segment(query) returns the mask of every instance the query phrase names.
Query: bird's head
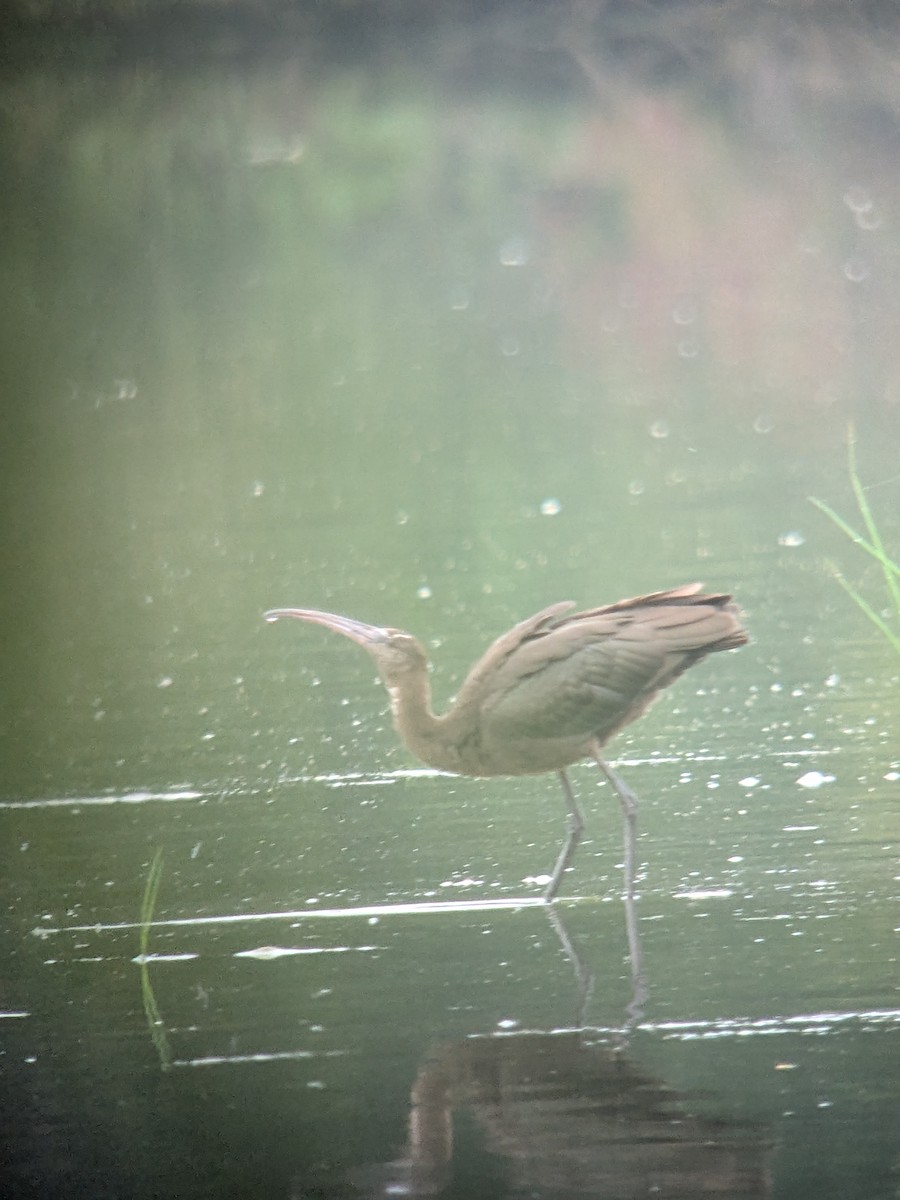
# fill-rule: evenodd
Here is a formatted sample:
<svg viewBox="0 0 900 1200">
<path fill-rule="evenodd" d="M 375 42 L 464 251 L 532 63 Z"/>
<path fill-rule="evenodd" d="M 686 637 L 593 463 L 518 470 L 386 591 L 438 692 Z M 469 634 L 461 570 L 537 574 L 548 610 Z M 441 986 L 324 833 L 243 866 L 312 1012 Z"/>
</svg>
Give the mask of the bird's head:
<svg viewBox="0 0 900 1200">
<path fill-rule="evenodd" d="M 382 680 L 389 689 L 396 687 L 412 674 L 427 672 L 427 658 L 423 648 L 416 638 L 402 630 L 374 626 L 340 615 L 314 610 L 284 608 L 271 610 L 263 614 L 266 620 L 272 622 L 289 617 L 321 625 L 353 640 L 368 652 L 375 662 Z"/>
</svg>

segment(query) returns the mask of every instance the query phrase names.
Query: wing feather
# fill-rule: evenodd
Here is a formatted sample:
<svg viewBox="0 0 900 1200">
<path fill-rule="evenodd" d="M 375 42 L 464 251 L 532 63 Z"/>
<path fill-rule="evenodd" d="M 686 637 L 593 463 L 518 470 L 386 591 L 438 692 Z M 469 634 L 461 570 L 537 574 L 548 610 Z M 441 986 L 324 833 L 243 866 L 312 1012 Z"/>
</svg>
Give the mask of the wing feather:
<svg viewBox="0 0 900 1200">
<path fill-rule="evenodd" d="M 700 584 L 687 586 L 566 617 L 544 619 L 492 666 L 480 699 L 481 716 L 492 738 L 511 742 L 523 738 L 607 737 L 644 710 L 658 692 L 705 654 L 742 645 L 747 639 L 728 595 L 700 595 Z"/>
</svg>

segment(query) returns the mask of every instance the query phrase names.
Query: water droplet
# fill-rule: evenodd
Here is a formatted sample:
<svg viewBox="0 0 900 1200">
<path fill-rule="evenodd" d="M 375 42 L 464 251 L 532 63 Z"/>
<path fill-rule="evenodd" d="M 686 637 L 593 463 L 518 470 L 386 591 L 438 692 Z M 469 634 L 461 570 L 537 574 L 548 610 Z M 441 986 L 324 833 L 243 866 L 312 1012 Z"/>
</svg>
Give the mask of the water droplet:
<svg viewBox="0 0 900 1200">
<path fill-rule="evenodd" d="M 796 783 L 800 786 L 807 789 L 815 789 L 821 787 L 823 784 L 835 781 L 835 776 L 822 773 L 818 771 L 811 771 L 806 773 L 797 779 Z"/>
<path fill-rule="evenodd" d="M 499 260 L 502 265 L 512 267 L 525 266 L 529 261 L 530 253 L 527 241 L 520 237 L 510 237 L 500 245 Z"/>
<path fill-rule="evenodd" d="M 467 289 L 460 287 L 453 289 L 450 295 L 450 306 L 453 311 L 465 311 L 469 306 L 470 301 Z"/>
<path fill-rule="evenodd" d="M 754 420 L 752 428 L 756 432 L 762 434 L 769 434 L 774 428 L 774 421 L 767 415 L 761 414 Z"/>
<path fill-rule="evenodd" d="M 402 526 L 407 524 L 409 520 L 409 514 L 403 510 L 399 510 L 395 516 L 395 520 L 396 524 Z"/>
<path fill-rule="evenodd" d="M 826 678 L 824 682 L 826 687 L 836 687 L 840 682 L 840 677 L 837 673 L 833 673 Z"/>
<path fill-rule="evenodd" d="M 551 497 L 542 501 L 540 505 L 540 514 L 546 516 L 552 516 L 559 515 L 562 509 L 561 503 L 556 497 Z"/>
<path fill-rule="evenodd" d="M 264 484 L 259 481 L 255 481 L 252 487 L 252 495 L 257 498 L 263 495 L 265 488 Z"/>
<path fill-rule="evenodd" d="M 808 230 L 801 235 L 798 244 L 798 248 L 801 253 L 814 254 L 819 254 L 822 250 L 822 242 L 821 235 L 815 230 Z"/>
<path fill-rule="evenodd" d="M 518 355 L 520 351 L 520 343 L 518 339 L 510 334 L 501 339 L 500 346 L 501 354 L 505 357 L 514 357 Z"/>
<path fill-rule="evenodd" d="M 633 496 L 639 496 L 643 494 L 645 490 L 645 484 L 642 480 L 636 479 L 629 482 L 628 489 L 629 494 Z"/>
<path fill-rule="evenodd" d="M 738 786 L 746 788 L 752 788 L 758 785 L 761 781 L 759 777 L 749 776 L 738 781 Z"/>
<path fill-rule="evenodd" d="M 845 193 L 843 197 L 843 201 L 850 210 L 856 213 L 866 212 L 873 207 L 873 202 L 869 193 L 865 188 L 860 185 L 852 185 Z"/>
<path fill-rule="evenodd" d="M 805 537 L 798 531 L 794 530 L 784 533 L 778 537 L 778 544 L 785 547 L 794 548 L 802 546 L 805 542 Z"/>
<path fill-rule="evenodd" d="M 883 222 L 881 215 L 873 208 L 871 211 L 855 213 L 855 222 L 859 229 L 866 231 L 872 231 L 880 228 Z"/>
<path fill-rule="evenodd" d="M 418 598 L 423 600 L 432 598 L 432 591 L 430 587 L 426 585 L 422 585 L 417 590 L 416 594 Z"/>
<path fill-rule="evenodd" d="M 696 320 L 697 314 L 696 306 L 692 300 L 682 300 L 674 308 L 672 314 L 672 318 L 675 324 L 682 326 L 686 326 L 693 323 Z"/>
<path fill-rule="evenodd" d="M 649 431 L 652 437 L 659 439 L 668 437 L 670 433 L 670 427 L 667 421 L 660 419 L 652 423 Z"/>
<path fill-rule="evenodd" d="M 854 256 L 845 263 L 843 269 L 844 276 L 850 281 L 856 283 L 864 282 L 870 276 L 870 269 L 866 261 L 860 257 Z"/>
<path fill-rule="evenodd" d="M 174 683 L 172 677 L 167 676 L 163 676 L 157 683 L 157 687 L 162 689 L 170 687 Z"/>
<path fill-rule="evenodd" d="M 691 359 L 697 357 L 699 353 L 699 347 L 696 340 L 689 338 L 680 339 L 677 345 L 677 352 L 679 357 L 687 359 Z"/>
</svg>

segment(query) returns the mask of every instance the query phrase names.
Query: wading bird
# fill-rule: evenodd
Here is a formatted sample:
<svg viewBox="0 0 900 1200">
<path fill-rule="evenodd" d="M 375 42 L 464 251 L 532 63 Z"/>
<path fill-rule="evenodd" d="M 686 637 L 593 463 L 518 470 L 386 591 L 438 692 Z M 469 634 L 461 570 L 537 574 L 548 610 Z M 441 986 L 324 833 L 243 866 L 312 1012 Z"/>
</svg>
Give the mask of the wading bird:
<svg viewBox="0 0 900 1200">
<path fill-rule="evenodd" d="M 729 594 L 702 594 L 700 584 L 691 584 L 572 614 L 573 602 L 556 603 L 518 624 L 497 639 L 470 670 L 449 710 L 440 716 L 432 712 L 428 662 L 422 645 L 408 632 L 366 624 L 344 616 L 309 609 L 278 608 L 264 614 L 267 621 L 290 617 L 324 626 L 360 644 L 370 654 L 389 693 L 394 724 L 403 742 L 423 763 L 442 771 L 477 777 L 526 775 L 557 771 L 562 784 L 568 817 L 567 835 L 544 894 L 545 901 L 553 901 L 583 833 L 584 821 L 565 768 L 582 759 L 593 758 L 620 798 L 625 820 L 625 894 L 632 895 L 637 802 L 636 796 L 600 754 L 613 734 L 642 714 L 660 691 L 709 653 L 741 647 L 749 640 Z"/>
</svg>

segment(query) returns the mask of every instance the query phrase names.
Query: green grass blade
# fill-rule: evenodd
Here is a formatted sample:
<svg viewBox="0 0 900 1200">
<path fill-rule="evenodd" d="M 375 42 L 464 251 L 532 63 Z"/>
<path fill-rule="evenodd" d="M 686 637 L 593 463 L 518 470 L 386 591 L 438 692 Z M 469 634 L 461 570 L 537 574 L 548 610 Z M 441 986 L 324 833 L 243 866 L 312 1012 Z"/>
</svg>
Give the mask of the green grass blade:
<svg viewBox="0 0 900 1200">
<path fill-rule="evenodd" d="M 813 496 L 808 498 L 820 511 L 856 545 L 865 551 L 879 564 L 894 611 L 900 619 L 900 565 L 892 559 L 886 550 L 857 468 L 855 431 L 851 423 L 848 429 L 848 472 L 854 497 L 866 531 L 867 537 L 860 533 L 828 505 Z M 860 610 L 896 650 L 900 654 L 900 637 L 860 593 L 848 582 L 834 565 L 828 563 L 830 571 Z"/>
<path fill-rule="evenodd" d="M 815 497 L 808 497 L 809 501 L 827 516 L 855 544 L 864 550 L 880 564 L 886 571 L 900 579 L 900 564 L 893 562 L 880 545 L 876 545 L 868 541 L 837 513 L 822 501 Z"/>
<path fill-rule="evenodd" d="M 886 584 L 896 612 L 900 615 L 900 585 L 897 578 L 900 574 L 900 567 L 892 561 L 885 550 L 880 534 L 868 503 L 864 488 L 859 477 L 856 463 L 855 438 L 851 427 L 848 443 L 848 464 L 851 483 L 858 508 L 863 518 L 875 556 L 881 564 Z"/>
<path fill-rule="evenodd" d="M 900 655 L 900 639 L 877 612 L 873 609 L 859 592 L 845 579 L 835 565 L 828 563 L 828 567 L 838 582 L 844 589 L 867 618 L 874 624 L 893 647 L 896 652 Z"/>
<path fill-rule="evenodd" d="M 142 899 L 140 918 L 139 945 L 141 954 L 146 954 L 149 941 L 149 931 L 155 909 L 158 892 L 162 875 L 162 849 L 158 848 L 151 862 Z"/>
<path fill-rule="evenodd" d="M 151 1038 L 159 1056 L 161 1069 L 166 1072 L 172 1068 L 172 1055 L 167 1036 L 150 977 L 147 961 L 150 929 L 155 911 L 157 897 L 162 876 L 162 851 L 160 847 L 156 852 L 151 862 L 146 881 L 140 911 L 139 945 L 140 953 L 136 961 L 139 967 L 142 1002 Z"/>
</svg>

